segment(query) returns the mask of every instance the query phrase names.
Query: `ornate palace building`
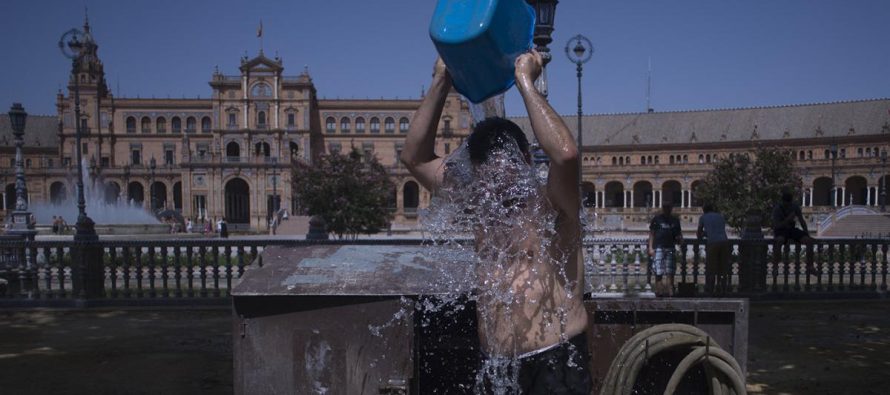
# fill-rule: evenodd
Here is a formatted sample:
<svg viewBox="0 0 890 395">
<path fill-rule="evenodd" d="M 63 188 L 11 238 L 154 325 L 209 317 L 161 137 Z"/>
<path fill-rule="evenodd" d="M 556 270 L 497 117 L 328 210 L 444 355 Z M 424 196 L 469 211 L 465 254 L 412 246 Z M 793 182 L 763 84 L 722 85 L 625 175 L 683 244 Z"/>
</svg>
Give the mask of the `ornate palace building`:
<svg viewBox="0 0 890 395">
<path fill-rule="evenodd" d="M 733 109 L 593 115 L 581 117 L 585 143 L 582 159 L 585 199 L 584 206 L 597 213 L 599 229 L 612 230 L 645 229 L 650 217 L 665 200 L 670 199 L 682 220 L 691 223 L 697 221 L 701 203 L 696 198 L 696 187 L 713 167 L 712 162 L 731 154 L 750 152 L 761 146 L 786 148 L 793 156 L 803 182 L 803 194 L 798 198 L 808 222 L 815 225 L 829 213 L 843 206 L 880 206 L 882 189 L 890 174 L 880 153 L 890 149 L 890 98 L 842 102 Z M 575 133 L 578 118 L 567 115 L 565 121 Z M 515 118 L 525 130 L 529 130 L 527 118 Z"/>
<path fill-rule="evenodd" d="M 322 154 L 354 148 L 375 156 L 390 170 L 396 184 L 392 201 L 395 227 L 406 227 L 416 222 L 417 208 L 426 204 L 429 196 L 397 161 L 418 100 L 320 100 L 307 69 L 294 76 L 285 75 L 282 59 L 266 57 L 261 50 L 254 59 L 242 58 L 236 76 L 214 71 L 209 82 L 211 93 L 208 99 L 158 99 L 114 97 L 107 87 L 103 64 L 98 55 L 98 47 L 87 23 L 84 27 L 84 54 L 70 76 L 66 94 L 56 95 L 57 116 L 29 116 L 26 128 L 25 163 L 30 201 L 62 202 L 75 195 L 75 88 L 79 91 L 84 166 L 92 179 L 99 180 L 106 205 L 127 201 L 153 211 L 168 209 L 179 211 L 184 217 L 213 219 L 225 217 L 234 230 L 267 231 L 275 195 L 281 199 L 280 208 L 293 209 L 291 168 L 297 162 L 311 165 Z M 440 126 L 439 149 L 443 155 L 458 146 L 469 130 L 468 104 L 456 93 L 449 96 Z M 7 116 L 2 118 L 0 133 L 4 191 L 3 215 L 14 207 L 14 143 Z"/>
<path fill-rule="evenodd" d="M 308 71 L 286 76 L 282 59 L 266 57 L 262 52 L 252 59 L 241 58 L 237 75 L 212 72 L 209 99 L 155 99 L 114 97 L 107 88 L 97 46 L 86 24 L 85 54 L 72 72 L 66 92 L 57 94 L 57 116 L 29 116 L 25 133 L 25 163 L 30 200 L 59 202 L 74 195 L 75 145 L 74 89 L 79 88 L 83 152 L 88 173 L 104 187 L 104 199 L 109 205 L 128 200 L 149 210 L 172 209 L 189 218 L 226 218 L 234 229 L 266 231 L 276 194 L 282 200 L 281 208 L 295 208 L 291 196 L 291 169 L 294 162 L 309 164 L 327 152 L 356 149 L 377 157 L 390 171 L 397 186 L 392 201 L 395 230 L 415 227 L 417 209 L 426 205 L 430 197 L 399 163 L 398 158 L 418 100 L 320 100 Z M 883 180 L 889 173 L 879 154 L 890 147 L 890 98 L 844 102 L 753 108 L 583 116 L 583 172 L 586 211 L 597 214 L 599 230 L 642 230 L 653 213 L 668 198 L 675 203 L 675 211 L 687 224 L 696 221 L 700 210 L 695 188 L 717 159 L 733 153 L 748 152 L 759 146 L 778 146 L 791 150 L 803 178 L 804 192 L 799 198 L 809 221 L 814 224 L 840 206 L 879 206 Z M 445 156 L 460 145 L 472 126 L 467 102 L 455 93 L 449 97 L 439 126 L 438 153 Z M 7 116 L 0 117 L 0 182 L 5 186 L 0 215 L 7 216 L 14 206 L 14 143 Z M 530 134 L 527 118 L 513 118 Z M 577 118 L 568 115 L 564 120 L 574 130 Z"/>
</svg>

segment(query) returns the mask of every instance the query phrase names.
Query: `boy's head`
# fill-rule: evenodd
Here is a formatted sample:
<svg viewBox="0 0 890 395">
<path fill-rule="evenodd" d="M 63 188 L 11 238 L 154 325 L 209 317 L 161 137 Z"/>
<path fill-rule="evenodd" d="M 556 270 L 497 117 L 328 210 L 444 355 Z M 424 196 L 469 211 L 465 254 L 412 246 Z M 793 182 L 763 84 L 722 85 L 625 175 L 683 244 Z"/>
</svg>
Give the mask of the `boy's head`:
<svg viewBox="0 0 890 395">
<path fill-rule="evenodd" d="M 491 153 L 500 150 L 509 151 L 513 142 L 522 154 L 522 158 L 526 163 L 530 163 L 529 144 L 527 138 L 518 125 L 504 118 L 498 117 L 490 117 L 478 123 L 468 138 L 467 143 L 467 148 L 469 152 L 471 162 L 475 165 L 483 164 L 488 160 Z"/>
<path fill-rule="evenodd" d="M 662 213 L 667 216 L 670 216 L 672 212 L 673 206 L 673 202 L 669 200 L 664 200 L 662 203 Z"/>
</svg>

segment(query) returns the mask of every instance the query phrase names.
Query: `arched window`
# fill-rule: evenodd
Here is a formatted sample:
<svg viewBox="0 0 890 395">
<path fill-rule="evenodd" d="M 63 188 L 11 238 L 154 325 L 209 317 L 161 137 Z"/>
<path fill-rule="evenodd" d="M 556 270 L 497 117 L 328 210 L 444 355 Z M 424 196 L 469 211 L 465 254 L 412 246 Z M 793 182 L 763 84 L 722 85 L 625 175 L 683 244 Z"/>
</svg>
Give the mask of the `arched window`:
<svg viewBox="0 0 890 395">
<path fill-rule="evenodd" d="M 136 119 L 131 116 L 126 119 L 126 132 L 129 133 L 135 133 L 136 131 Z"/>
<path fill-rule="evenodd" d="M 150 133 L 150 118 L 148 117 L 143 117 L 141 120 L 141 132 L 144 133 Z"/>
<path fill-rule="evenodd" d="M 370 133 L 375 134 L 379 133 L 380 131 L 380 123 L 378 118 L 377 117 L 373 117 L 370 121 Z"/>
<path fill-rule="evenodd" d="M 202 118 L 201 125 L 201 131 L 204 133 L 210 133 L 212 128 L 211 119 L 209 119 L 211 118 L 206 116 Z"/>
<path fill-rule="evenodd" d="M 254 85 L 251 91 L 251 97 L 272 97 L 272 89 L 268 84 L 260 82 Z"/>
<path fill-rule="evenodd" d="M 326 120 L 326 131 L 329 133 L 334 133 L 336 129 L 336 120 L 332 117 L 328 117 Z"/>
<path fill-rule="evenodd" d="M 683 163 L 686 164 L 688 163 L 688 155 L 683 155 Z"/>
<path fill-rule="evenodd" d="M 408 119 L 404 117 L 400 119 L 399 124 L 399 129 L 401 133 L 407 133 L 409 128 L 409 121 Z"/>
<path fill-rule="evenodd" d="M 395 122 L 393 118 L 388 116 L 385 120 L 385 133 L 394 133 L 395 131 Z"/>
<path fill-rule="evenodd" d="M 259 142 L 255 144 L 255 155 L 258 156 L 269 157 L 271 152 L 270 145 L 266 142 Z"/>
<path fill-rule="evenodd" d="M 194 133 L 197 129 L 196 122 L 196 118 L 191 116 L 187 118 L 186 123 L 186 132 L 190 133 Z"/>
<path fill-rule="evenodd" d="M 624 165 L 624 158 L 622 157 L 621 156 L 618 160 L 618 164 L 620 165 Z"/>
<path fill-rule="evenodd" d="M 340 127 L 341 133 L 347 134 L 351 132 L 350 127 L 350 122 L 349 118 L 345 117 L 342 117 L 340 121 Z"/>
<path fill-rule="evenodd" d="M 172 133 L 181 133 L 182 126 L 181 123 L 181 119 L 178 117 L 173 117 L 171 123 L 171 129 Z"/>
<path fill-rule="evenodd" d="M 257 128 L 260 129 L 264 129 L 266 126 L 266 112 L 264 111 L 258 111 L 257 114 Z"/>
<path fill-rule="evenodd" d="M 612 159 L 612 164 L 613 166 L 618 164 L 617 159 L 617 158 L 613 156 Z"/>
<path fill-rule="evenodd" d="M 706 154 L 705 159 L 706 163 L 711 163 L 712 158 L 710 154 Z"/>
<path fill-rule="evenodd" d="M 231 141 L 226 146 L 226 156 L 230 162 L 234 161 L 235 162 L 239 161 L 240 157 L 240 147 L 237 142 Z"/>
<path fill-rule="evenodd" d="M 365 132 L 365 122 L 364 118 L 360 117 L 358 117 L 355 122 L 356 124 L 356 132 L 357 134 L 361 134 Z"/>
<path fill-rule="evenodd" d="M 670 155 L 669 158 L 669 162 L 670 164 L 674 164 L 675 163 L 675 159 L 674 155 Z"/>
<path fill-rule="evenodd" d="M 158 134 L 166 133 L 166 119 L 163 117 L 158 117 L 156 120 L 156 130 Z"/>
<path fill-rule="evenodd" d="M 408 181 L 403 188 L 403 202 L 404 212 L 407 214 L 415 214 L 419 205 L 419 188 L 417 183 L 413 181 Z"/>
<path fill-rule="evenodd" d="M 700 165 L 704 163 L 704 156 L 703 154 L 699 154 L 698 160 Z"/>
</svg>

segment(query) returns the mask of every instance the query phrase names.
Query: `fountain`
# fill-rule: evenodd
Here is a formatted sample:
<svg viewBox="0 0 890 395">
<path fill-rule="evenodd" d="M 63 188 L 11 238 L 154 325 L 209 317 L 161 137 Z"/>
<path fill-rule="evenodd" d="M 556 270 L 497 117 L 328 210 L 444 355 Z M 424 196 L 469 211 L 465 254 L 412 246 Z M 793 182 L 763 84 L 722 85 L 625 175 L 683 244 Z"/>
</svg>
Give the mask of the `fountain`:
<svg viewBox="0 0 890 395">
<path fill-rule="evenodd" d="M 106 186 L 102 177 L 91 172 L 85 158 L 81 164 L 85 178 L 84 187 L 84 194 L 86 206 L 86 211 L 96 224 L 96 229 L 99 234 L 111 235 L 156 234 L 169 233 L 169 226 L 162 223 L 138 203 L 126 200 L 120 196 L 111 204 L 106 199 Z M 54 216 L 60 216 L 73 226 L 78 214 L 76 193 L 66 193 L 65 198 L 58 202 L 45 201 L 35 203 L 31 205 L 39 227 L 41 234 L 49 234 Z"/>
</svg>

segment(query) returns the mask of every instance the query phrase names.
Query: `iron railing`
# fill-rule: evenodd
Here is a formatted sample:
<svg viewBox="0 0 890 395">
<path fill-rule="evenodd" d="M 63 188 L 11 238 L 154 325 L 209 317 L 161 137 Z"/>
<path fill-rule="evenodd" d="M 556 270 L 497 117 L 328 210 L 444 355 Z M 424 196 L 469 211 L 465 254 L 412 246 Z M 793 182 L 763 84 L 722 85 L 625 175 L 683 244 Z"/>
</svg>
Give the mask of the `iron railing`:
<svg viewBox="0 0 890 395">
<path fill-rule="evenodd" d="M 323 242 L 289 239 L 186 239 L 143 241 L 104 240 L 95 242 L 13 240 L 0 238 L 0 307 L 7 300 L 22 302 L 27 305 L 40 305 L 62 300 L 93 299 L 122 301 L 147 300 L 175 300 L 185 304 L 203 300 L 225 301 L 231 289 L 250 265 L 262 266 L 262 252 L 266 246 L 306 246 Z M 775 246 L 772 240 L 733 240 L 729 241 L 731 252 L 728 294 L 741 296 L 855 294 L 887 295 L 888 253 L 889 239 L 819 239 L 810 245 Z M 655 278 L 651 270 L 646 240 L 637 238 L 620 239 L 590 238 L 585 240 L 584 259 L 587 288 L 595 295 L 647 295 L 654 287 Z M 686 239 L 677 249 L 676 285 L 701 294 L 705 291 L 706 247 L 699 239 Z M 422 244 L 421 240 L 388 240 L 329 241 L 324 243 L 393 244 Z M 81 257 L 92 257 L 89 262 Z"/>
</svg>

